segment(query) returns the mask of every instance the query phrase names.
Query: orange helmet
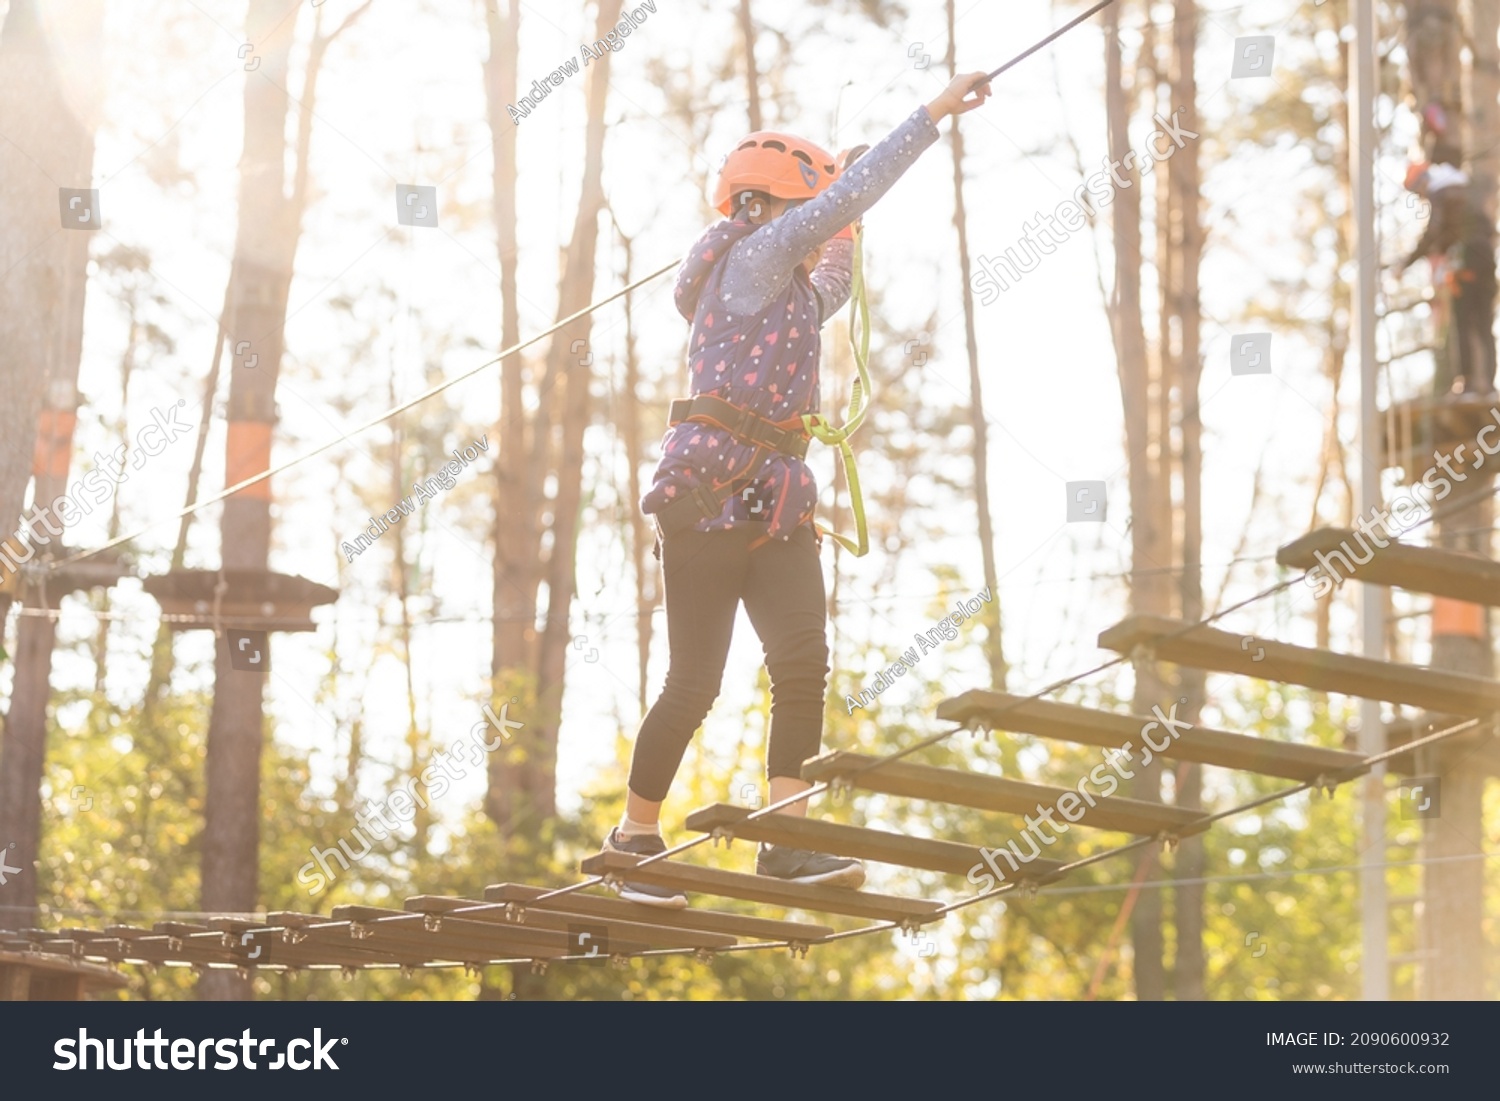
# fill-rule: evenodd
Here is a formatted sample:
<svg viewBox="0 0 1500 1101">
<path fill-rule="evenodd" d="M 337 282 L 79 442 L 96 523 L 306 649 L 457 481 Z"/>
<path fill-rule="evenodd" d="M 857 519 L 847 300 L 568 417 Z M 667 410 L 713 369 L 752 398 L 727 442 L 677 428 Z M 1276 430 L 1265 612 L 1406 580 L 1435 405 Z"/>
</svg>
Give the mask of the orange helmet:
<svg viewBox="0 0 1500 1101">
<path fill-rule="evenodd" d="M 816 196 L 838 177 L 835 158 L 818 146 L 795 136 L 775 131 L 759 131 L 748 135 L 727 155 L 720 169 L 714 196 L 714 206 L 727 217 L 733 210 L 733 198 L 739 191 L 754 190 L 785 200 L 805 200 Z"/>
</svg>

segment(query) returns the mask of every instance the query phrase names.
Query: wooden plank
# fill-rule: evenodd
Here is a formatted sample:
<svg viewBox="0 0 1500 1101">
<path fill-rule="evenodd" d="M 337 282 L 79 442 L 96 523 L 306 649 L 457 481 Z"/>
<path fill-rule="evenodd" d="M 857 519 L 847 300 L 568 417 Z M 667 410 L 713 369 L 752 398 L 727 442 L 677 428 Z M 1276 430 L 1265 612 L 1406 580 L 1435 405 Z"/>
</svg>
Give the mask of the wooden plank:
<svg viewBox="0 0 1500 1101">
<path fill-rule="evenodd" d="M 335 966 L 361 969 L 372 966 L 394 966 L 425 962 L 425 956 L 408 954 L 404 956 L 361 947 L 359 943 L 346 938 L 337 942 L 313 942 L 289 943 L 282 936 L 283 930 L 259 926 L 254 930 L 262 935 L 248 944 L 241 942 L 240 934 L 219 930 L 212 930 L 192 935 L 187 939 L 207 945 L 217 944 L 243 966 L 273 969 L 318 966 Z M 258 949 L 260 954 L 253 959 L 248 957 Z"/>
<path fill-rule="evenodd" d="M 1099 634 L 1099 646 L 1126 654 L 1143 645 L 1152 649 L 1158 659 L 1194 668 L 1233 673 L 1297 685 L 1358 698 L 1387 701 L 1456 715 L 1477 716 L 1500 712 L 1500 682 L 1470 675 L 1404 665 L 1234 634 L 1165 617 L 1143 615 L 1130 617 Z"/>
<path fill-rule="evenodd" d="M 487 943 L 479 943 L 454 933 L 448 935 L 427 933 L 419 929 L 392 925 L 382 929 L 376 924 L 367 925 L 367 936 L 355 940 L 349 922 L 336 922 L 321 926 L 312 926 L 299 931 L 309 940 L 302 942 L 305 948 L 309 942 L 320 951 L 327 946 L 337 951 L 342 946 L 357 947 L 362 950 L 388 953 L 410 965 L 440 962 L 459 964 L 491 964 L 555 958 L 565 954 L 565 950 L 531 945 L 519 949 L 513 940 L 507 949 L 492 939 Z"/>
<path fill-rule="evenodd" d="M 0 1001 L 13 1002 L 29 1001 L 31 972 L 22 962 L 15 961 L 12 953 L 0 949 Z"/>
<path fill-rule="evenodd" d="M 720 829 L 728 830 L 738 839 L 766 842 L 853 858 L 966 876 L 973 868 L 984 866 L 980 847 L 940 840 L 917 837 L 776 813 L 751 820 L 752 809 L 724 804 L 718 804 L 689 813 L 686 819 L 687 828 L 705 833 Z M 1061 866 L 1059 861 L 1037 860 L 1031 866 L 1039 883 Z"/>
<path fill-rule="evenodd" d="M 439 931 L 427 932 L 427 915 L 363 906 L 337 906 L 333 912 L 337 919 L 357 922 L 380 935 L 394 931 L 414 934 L 418 939 L 428 937 L 495 948 L 506 952 L 544 950 L 563 956 L 571 954 L 576 946 L 566 932 L 521 926 L 506 927 L 483 922 L 443 917 Z M 648 950 L 648 946 L 638 942 L 627 941 L 617 944 L 612 941 L 612 952 L 627 954 Z"/>
<path fill-rule="evenodd" d="M 126 943 L 127 958 L 140 959 L 159 964 L 189 964 L 242 966 L 241 961 L 234 959 L 222 950 L 193 943 L 189 939 L 151 933 L 130 939 Z"/>
<path fill-rule="evenodd" d="M 78 959 L 37 952 L 0 952 L 0 963 L 21 967 L 38 972 L 86 976 L 91 982 L 120 986 L 128 985 L 129 979 L 112 968 Z"/>
<path fill-rule="evenodd" d="M 580 867 L 588 875 L 624 874 L 631 880 L 691 891 L 815 912 L 834 913 L 880 920 L 920 922 L 931 917 L 942 905 L 936 902 L 880 895 L 854 890 L 788 883 L 770 877 L 746 874 L 664 860 L 636 869 L 641 858 L 624 853 L 604 852 L 585 859 Z"/>
<path fill-rule="evenodd" d="M 291 911 L 273 911 L 266 914 L 266 922 L 268 926 L 295 929 L 300 929 L 326 925 L 335 920 L 327 915 L 320 915 Z"/>
<path fill-rule="evenodd" d="M 153 925 L 152 931 L 159 934 L 184 937 L 210 931 L 208 926 L 200 924 L 176 922 L 158 922 Z"/>
<path fill-rule="evenodd" d="M 680 910 L 668 910 L 612 897 L 606 898 L 579 892 L 540 901 L 535 900 L 549 892 L 545 888 L 516 884 L 498 884 L 485 888 L 485 900 L 498 903 L 511 902 L 527 904 L 527 909 L 541 908 L 552 912 L 596 917 L 650 920 L 651 924 L 761 940 L 811 944 L 833 934 L 833 928 L 816 924 L 758 917 L 691 907 Z"/>
<path fill-rule="evenodd" d="M 358 942 L 351 941 L 345 928 L 337 940 L 327 938 L 298 942 L 288 940 L 289 927 L 272 923 L 234 918 L 212 918 L 205 921 L 203 925 L 229 939 L 224 942 L 232 951 L 237 947 L 247 956 L 262 946 L 261 956 L 246 962 L 253 967 L 303 969 L 315 967 L 351 967 L 356 969 L 423 965 L 429 957 L 421 953 L 403 955 L 360 947 Z M 246 943 L 241 938 L 246 932 L 258 934 L 253 941 Z"/>
<path fill-rule="evenodd" d="M 1027 815 L 1057 808 L 1061 798 L 1067 794 L 1083 813 L 1074 822 L 1061 815 L 1055 821 L 1148 836 L 1166 832 L 1178 837 L 1189 836 L 1207 829 L 1203 812 L 1117 796 L 1101 797 L 1091 788 L 1089 793 L 1097 805 L 1090 807 L 1077 790 L 1013 780 L 972 772 L 896 761 L 870 768 L 879 759 L 849 752 L 832 752 L 803 763 L 802 778 L 815 782 L 848 777 L 850 783 L 863 790 L 990 811 Z"/>
<path fill-rule="evenodd" d="M 326 947 L 344 950 L 385 954 L 404 964 L 413 965 L 437 959 L 450 960 L 455 963 L 467 962 L 464 957 L 435 956 L 431 946 L 392 943 L 389 939 L 377 948 L 368 940 L 353 940 L 350 922 L 333 919 L 326 915 L 315 915 L 289 911 L 272 911 L 265 916 L 268 925 L 294 931 L 304 937 L 303 947 L 310 941 L 322 951 Z M 517 958 L 527 959 L 532 957 L 525 955 Z"/>
<path fill-rule="evenodd" d="M 92 940 L 119 939 L 104 931 L 72 927 L 64 927 L 58 930 L 58 935 L 67 937 L 76 941 L 85 942 Z"/>
<path fill-rule="evenodd" d="M 364 968 L 375 963 L 394 965 L 399 961 L 383 954 L 340 948 L 328 951 L 309 951 L 309 945 L 289 945 L 279 941 L 275 944 L 261 945 L 261 956 L 253 960 L 248 958 L 248 952 L 255 949 L 240 947 L 239 942 L 225 942 L 225 933 L 209 931 L 182 936 L 183 953 L 191 957 L 193 963 L 211 962 L 248 968 L 305 968 L 312 965 L 339 966 L 346 968 Z M 164 955 L 175 960 L 168 947 Z"/>
<path fill-rule="evenodd" d="M 379 948 L 368 942 L 351 939 L 348 923 L 336 924 L 310 927 L 296 931 L 303 939 L 294 944 L 284 942 L 273 950 L 272 966 L 307 968 L 323 966 L 352 967 L 358 969 L 385 966 L 423 966 L 436 959 L 449 959 L 442 956 L 435 956 L 431 946 L 411 947 L 386 941 Z M 465 962 L 463 958 L 453 958 L 450 962 L 457 964 Z"/>
<path fill-rule="evenodd" d="M 985 690 L 975 690 L 938 704 L 937 718 L 962 723 L 977 721 L 1003 730 L 1104 748 L 1123 749 L 1127 743 L 1137 752 L 1144 746 L 1142 731 L 1153 718 L 1106 712 L 1074 705 L 1038 700 Z M 1307 782 L 1326 774 L 1360 766 L 1362 759 L 1358 754 L 1322 747 L 1277 741 L 1196 726 L 1190 730 L 1182 730 L 1158 756 Z M 1152 738 L 1160 745 L 1164 736 L 1154 729 Z"/>
<path fill-rule="evenodd" d="M 19 936 L 35 946 L 40 951 L 70 957 L 81 955 L 81 947 L 77 942 L 54 931 L 37 929 L 24 929 L 19 931 Z"/>
<path fill-rule="evenodd" d="M 507 905 L 431 896 L 419 896 L 405 900 L 407 911 L 491 923 L 507 928 L 558 930 L 571 936 L 581 927 L 604 930 L 612 944 L 635 942 L 655 949 L 674 948 L 687 950 L 704 949 L 720 949 L 734 946 L 737 942 L 733 936 L 665 927 L 636 921 L 590 918 L 543 909 L 529 909 L 519 917 Z"/>
<path fill-rule="evenodd" d="M 1278 549 L 1276 560 L 1280 565 L 1326 573 L 1318 558 L 1329 563 L 1340 577 L 1491 606 L 1500 606 L 1500 563 L 1478 555 L 1391 542 L 1383 549 L 1376 549 L 1369 561 L 1361 565 L 1350 557 L 1346 548 L 1355 548 L 1368 555 L 1372 542 L 1363 548 L 1352 530 L 1322 527 Z"/>
<path fill-rule="evenodd" d="M 114 938 L 107 938 L 101 934 L 85 938 L 74 936 L 70 930 L 62 930 L 62 934 L 71 936 L 79 946 L 80 952 L 84 959 L 119 961 L 124 951 L 124 942 Z"/>
</svg>

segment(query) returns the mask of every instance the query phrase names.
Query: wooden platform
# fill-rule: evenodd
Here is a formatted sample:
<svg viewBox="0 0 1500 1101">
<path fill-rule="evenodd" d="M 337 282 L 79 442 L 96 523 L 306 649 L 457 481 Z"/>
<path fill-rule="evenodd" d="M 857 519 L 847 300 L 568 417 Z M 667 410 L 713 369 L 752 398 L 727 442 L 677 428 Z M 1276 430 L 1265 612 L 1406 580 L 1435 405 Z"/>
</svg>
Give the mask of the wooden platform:
<svg viewBox="0 0 1500 1101">
<path fill-rule="evenodd" d="M 812 885 L 793 884 L 763 876 L 738 873 L 666 860 L 635 870 L 640 857 L 605 851 L 582 861 L 582 871 L 589 875 L 627 875 L 630 879 L 695 893 L 734 898 L 812 912 L 829 913 L 880 920 L 918 924 L 931 918 L 942 906 L 938 902 L 881 895 L 860 891 Z"/>
<path fill-rule="evenodd" d="M 1275 556 L 1279 565 L 1323 572 L 1317 557 L 1321 554 L 1344 578 L 1492 606 L 1500 606 L 1500 563 L 1481 556 L 1441 549 L 1391 542 L 1385 549 L 1375 549 L 1369 562 L 1358 566 L 1343 549 L 1347 545 L 1362 554 L 1368 554 L 1355 539 L 1355 532 L 1346 529 L 1322 528 L 1280 548 Z M 1334 552 L 1339 552 L 1345 560 L 1331 559 Z"/>
<path fill-rule="evenodd" d="M 1475 394 L 1442 394 L 1395 402 L 1382 411 L 1377 422 L 1377 448 L 1383 465 L 1401 469 L 1408 484 L 1418 483 L 1429 469 L 1442 469 L 1435 463 L 1434 452 L 1451 456 L 1450 465 L 1460 474 L 1474 468 L 1473 459 L 1478 443 L 1478 434 L 1486 425 L 1500 423 L 1500 413 L 1493 398 Z M 1485 442 L 1500 442 L 1500 434 L 1490 433 Z M 1455 454 L 1460 443 L 1466 445 L 1464 455 Z"/>
<path fill-rule="evenodd" d="M 677 910 L 669 910 L 615 898 L 608 898 L 577 892 L 537 902 L 548 890 L 529 885 L 500 884 L 486 888 L 484 897 L 491 902 L 523 904 L 528 915 L 535 909 L 578 916 L 647 921 L 654 925 L 763 940 L 810 944 L 832 935 L 834 929 L 822 925 L 765 918 L 693 907 Z"/>
<path fill-rule="evenodd" d="M 130 980 L 112 967 L 85 961 L 69 938 L 62 938 L 70 945 L 66 952 L 51 950 L 29 941 L 12 948 L 0 949 L 0 1001 L 76 1001 L 128 987 Z"/>
<path fill-rule="evenodd" d="M 688 829 L 707 833 L 717 830 L 730 831 L 734 837 L 751 841 L 760 841 L 862 860 L 937 871 L 965 877 L 972 868 L 984 862 L 978 846 L 910 836 L 782 814 L 770 814 L 751 821 L 746 819 L 754 812 L 748 808 L 719 804 L 690 813 L 685 822 Z M 1033 865 L 1038 883 L 1061 866 L 1059 862 L 1037 860 Z"/>
<path fill-rule="evenodd" d="M 1158 659 L 1194 668 L 1245 675 L 1354 697 L 1397 703 L 1455 715 L 1482 716 L 1500 711 L 1500 681 L 1445 671 L 1415 667 L 1239 635 L 1156 616 L 1133 616 L 1099 634 L 1099 646 L 1127 654 L 1139 646 L 1149 647 Z"/>
<path fill-rule="evenodd" d="M 112 587 L 123 577 L 131 574 L 132 569 L 118 551 L 107 551 L 64 566 L 52 565 L 75 554 L 77 549 L 53 543 L 34 548 L 31 560 L 22 564 L 19 570 L 0 568 L 0 594 L 16 597 L 27 606 L 57 610 L 61 597 L 77 591 Z M 0 543 L 0 547 L 9 557 L 19 561 L 21 553 L 13 538 Z"/>
<path fill-rule="evenodd" d="M 1074 705 L 1038 700 L 985 690 L 975 690 L 942 702 L 937 709 L 938 718 L 961 723 L 978 722 L 997 729 L 1104 748 L 1122 748 L 1127 742 L 1138 749 L 1143 745 L 1142 730 L 1153 718 L 1091 709 Z M 1360 768 L 1362 759 L 1358 754 L 1328 748 L 1276 741 L 1197 726 L 1181 732 L 1159 756 L 1310 783 L 1321 776 Z M 1154 730 L 1151 735 L 1160 744 L 1163 736 Z"/>
<path fill-rule="evenodd" d="M 301 577 L 268 571 L 214 570 L 183 570 L 144 579 L 142 588 L 157 600 L 165 614 L 174 617 L 165 623 L 172 630 L 212 629 L 217 627 L 280 632 L 309 632 L 317 629 L 310 612 L 316 606 L 332 603 L 338 599 L 339 591 Z M 218 591 L 222 579 L 224 590 Z"/>
<path fill-rule="evenodd" d="M 1008 814 L 1027 815 L 1057 807 L 1065 795 L 1082 810 L 1076 822 L 1059 813 L 1058 822 L 1142 835 L 1154 835 L 1164 832 L 1181 838 L 1205 830 L 1203 812 L 1114 795 L 1104 798 L 1089 789 L 1096 806 L 1089 806 L 1076 790 L 1002 778 L 966 771 L 915 764 L 902 760 L 872 768 L 878 759 L 853 753 L 837 752 L 817 757 L 803 764 L 802 778 L 815 782 L 844 779 L 857 788 L 891 795 Z"/>
</svg>

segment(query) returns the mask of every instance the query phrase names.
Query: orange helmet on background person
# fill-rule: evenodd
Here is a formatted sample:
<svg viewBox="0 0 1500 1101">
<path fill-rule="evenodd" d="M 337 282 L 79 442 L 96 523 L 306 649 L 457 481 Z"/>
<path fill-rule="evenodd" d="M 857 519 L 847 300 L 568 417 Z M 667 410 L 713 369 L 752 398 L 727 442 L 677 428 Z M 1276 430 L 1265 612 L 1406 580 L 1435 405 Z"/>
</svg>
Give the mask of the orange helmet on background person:
<svg viewBox="0 0 1500 1101">
<path fill-rule="evenodd" d="M 725 158 L 721 166 L 714 194 L 714 205 L 725 216 L 730 216 L 734 208 L 733 196 L 745 191 L 757 191 L 785 200 L 806 200 L 816 196 L 837 178 L 838 173 L 834 157 L 819 146 L 790 134 L 772 131 L 758 131 L 744 137 Z"/>
</svg>

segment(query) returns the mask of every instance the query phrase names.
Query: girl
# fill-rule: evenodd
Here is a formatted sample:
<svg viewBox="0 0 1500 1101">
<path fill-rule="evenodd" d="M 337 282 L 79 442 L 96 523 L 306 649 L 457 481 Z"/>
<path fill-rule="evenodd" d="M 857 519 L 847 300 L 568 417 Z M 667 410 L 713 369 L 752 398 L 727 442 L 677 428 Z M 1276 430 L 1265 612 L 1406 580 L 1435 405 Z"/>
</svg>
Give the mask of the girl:
<svg viewBox="0 0 1500 1101">
<path fill-rule="evenodd" d="M 773 697 L 767 766 L 770 799 L 774 804 L 807 790 L 800 766 L 820 750 L 828 658 L 825 595 L 814 516 L 818 490 L 804 460 L 807 442 L 800 415 L 819 411 L 820 326 L 842 306 L 850 294 L 853 225 L 938 136 L 937 122 L 977 107 L 991 94 L 983 73 L 956 77 L 941 95 L 911 116 L 852 166 L 860 151 L 845 152 L 837 162 L 817 146 L 790 135 L 764 131 L 749 135 L 727 156 L 718 179 L 714 203 L 726 219 L 709 228 L 693 247 L 678 274 L 676 308 L 692 324 L 689 347 L 692 399 L 675 403 L 660 465 L 641 506 L 659 526 L 670 657 L 665 687 L 641 726 L 634 750 L 625 815 L 604 841 L 604 850 L 647 856 L 666 851 L 659 829 L 659 811 L 689 742 L 718 694 L 737 607 L 743 603 L 763 646 Z M 781 846 L 761 845 L 757 873 L 795 882 L 857 887 L 865 880 L 860 862 Z M 677 908 L 688 904 L 680 890 L 625 882 L 621 896 L 652 905 Z M 781 812 L 806 815 L 805 800 Z"/>
</svg>

